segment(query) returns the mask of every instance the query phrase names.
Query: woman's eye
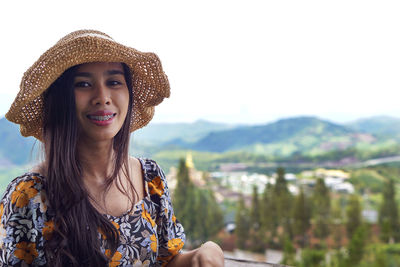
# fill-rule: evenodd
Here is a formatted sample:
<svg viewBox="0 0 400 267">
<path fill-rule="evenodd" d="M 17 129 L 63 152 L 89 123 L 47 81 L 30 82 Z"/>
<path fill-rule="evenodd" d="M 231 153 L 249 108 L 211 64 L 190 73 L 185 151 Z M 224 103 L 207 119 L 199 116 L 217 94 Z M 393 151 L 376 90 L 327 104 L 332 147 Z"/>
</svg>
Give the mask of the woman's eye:
<svg viewBox="0 0 400 267">
<path fill-rule="evenodd" d="M 85 88 L 83 87 L 88 87 L 91 85 L 87 82 L 83 81 L 79 82 L 76 82 L 74 86 L 74 87 Z"/>
<path fill-rule="evenodd" d="M 115 86 L 123 84 L 119 81 L 115 80 L 112 80 L 108 82 L 109 87 L 110 86 Z"/>
</svg>

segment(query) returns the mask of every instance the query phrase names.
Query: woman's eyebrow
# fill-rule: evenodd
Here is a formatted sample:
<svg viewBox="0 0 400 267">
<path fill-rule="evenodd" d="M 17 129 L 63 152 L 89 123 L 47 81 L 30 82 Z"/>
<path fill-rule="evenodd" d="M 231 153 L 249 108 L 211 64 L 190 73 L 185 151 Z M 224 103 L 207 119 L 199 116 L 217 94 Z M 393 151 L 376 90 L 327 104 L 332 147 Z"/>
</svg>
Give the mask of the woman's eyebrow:
<svg viewBox="0 0 400 267">
<path fill-rule="evenodd" d="M 106 75 L 124 75 L 124 72 L 120 70 L 108 70 L 103 73 Z M 93 73 L 92 75 L 90 72 L 79 72 L 75 74 L 74 77 L 92 77 Z"/>
<path fill-rule="evenodd" d="M 74 77 L 91 77 L 92 75 L 88 72 L 79 72 L 75 74 Z"/>
<path fill-rule="evenodd" d="M 107 75 L 115 75 L 117 74 L 124 75 L 124 72 L 120 70 L 109 70 L 105 72 Z"/>
</svg>

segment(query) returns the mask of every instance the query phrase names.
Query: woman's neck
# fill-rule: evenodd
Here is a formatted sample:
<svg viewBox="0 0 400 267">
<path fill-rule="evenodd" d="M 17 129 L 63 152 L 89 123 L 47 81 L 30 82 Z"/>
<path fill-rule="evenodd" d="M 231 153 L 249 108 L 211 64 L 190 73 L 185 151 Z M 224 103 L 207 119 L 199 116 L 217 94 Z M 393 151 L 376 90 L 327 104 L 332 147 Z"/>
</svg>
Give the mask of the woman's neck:
<svg viewBox="0 0 400 267">
<path fill-rule="evenodd" d="M 106 141 L 102 142 L 80 142 L 78 145 L 78 153 L 82 168 L 83 172 L 83 178 L 85 183 L 96 184 L 104 184 L 106 178 L 110 175 L 113 170 L 113 160 L 114 154 L 112 141 Z"/>
</svg>

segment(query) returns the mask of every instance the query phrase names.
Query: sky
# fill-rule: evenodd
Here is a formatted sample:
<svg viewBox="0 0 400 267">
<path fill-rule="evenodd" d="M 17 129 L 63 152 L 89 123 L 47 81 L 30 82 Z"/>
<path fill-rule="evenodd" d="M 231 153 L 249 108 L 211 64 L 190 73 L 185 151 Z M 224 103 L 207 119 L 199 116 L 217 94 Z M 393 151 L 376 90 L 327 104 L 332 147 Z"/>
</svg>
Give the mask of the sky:
<svg viewBox="0 0 400 267">
<path fill-rule="evenodd" d="M 17 93 L 22 75 L 43 53 L 67 33 L 80 29 L 95 29 L 105 32 L 117 41 L 145 52 L 155 52 L 160 58 L 171 85 L 171 97 L 157 107 L 153 122 L 190 122 L 200 119 L 218 122 L 258 124 L 296 116 L 315 116 L 336 122 L 348 122 L 359 118 L 382 115 L 400 117 L 400 1 L 359 1 L 343 0 L 329 1 L 208 0 L 196 1 L 154 0 L 138 1 L 134 0 L 114 1 L 93 0 L 45 1 L 20 0 L 16 1 L 1 1 L 0 6 L 1 57 L 0 116 L 4 116 Z"/>
</svg>

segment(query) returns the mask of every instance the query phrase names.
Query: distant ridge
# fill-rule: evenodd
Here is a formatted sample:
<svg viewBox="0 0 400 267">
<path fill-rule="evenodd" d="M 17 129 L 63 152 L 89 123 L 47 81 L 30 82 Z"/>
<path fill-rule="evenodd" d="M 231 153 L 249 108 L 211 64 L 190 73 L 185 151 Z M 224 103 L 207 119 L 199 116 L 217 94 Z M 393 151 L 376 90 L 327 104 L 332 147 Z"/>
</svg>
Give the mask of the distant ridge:
<svg viewBox="0 0 400 267">
<path fill-rule="evenodd" d="M 15 124 L 10 122 L 4 118 L 0 118 L 0 163 L 1 161 L 0 167 L 10 165 L 17 165 L 26 164 L 34 155 L 32 150 L 35 140 L 32 136 L 28 138 L 22 137 L 19 131 L 19 126 Z"/>
<path fill-rule="evenodd" d="M 204 137 L 210 132 L 214 131 L 218 131 L 230 129 L 237 127 L 237 125 L 211 122 L 203 120 L 198 120 L 191 123 L 151 123 L 146 127 L 140 129 L 134 133 L 134 137 L 139 141 L 151 142 L 155 142 L 157 144 L 170 141 L 170 140 L 179 139 L 185 142 L 194 142 Z"/>
<path fill-rule="evenodd" d="M 355 130 L 362 132 L 374 134 L 379 135 L 391 136 L 395 136 L 400 139 L 400 119 L 398 118 L 387 116 L 374 116 L 376 117 L 366 118 L 360 119 L 353 122 L 347 124 L 347 126 Z"/>
<path fill-rule="evenodd" d="M 217 153 L 242 152 L 248 155 L 261 155 L 282 158 L 295 155 L 316 156 L 333 151 L 345 151 L 352 148 L 361 149 L 365 151 L 375 151 L 371 154 L 378 155 L 380 150 L 385 149 L 389 155 L 395 155 L 400 142 L 400 119 L 385 117 L 377 117 L 367 118 L 346 124 L 339 124 L 315 117 L 303 116 L 283 119 L 274 122 L 261 125 L 238 125 L 218 123 L 214 123 L 202 120 L 191 123 L 153 123 L 133 134 L 132 151 L 145 156 L 151 157 L 162 151 L 166 155 L 170 155 L 171 151 L 190 150 Z M 26 164 L 32 156 L 31 150 L 35 139 L 22 137 L 19 132 L 19 126 L 9 122 L 3 117 L 0 121 L 0 167 L 12 164 L 17 165 Z"/>
<path fill-rule="evenodd" d="M 300 148 L 317 146 L 326 141 L 329 141 L 335 138 L 349 139 L 355 132 L 347 127 L 324 120 L 314 117 L 296 117 L 294 118 L 282 119 L 275 122 L 263 125 L 241 127 L 230 130 L 216 132 L 212 132 L 204 138 L 193 144 L 192 148 L 196 150 L 202 150 L 216 152 L 223 152 L 231 150 L 236 150 L 243 149 L 251 152 L 251 146 L 257 145 L 263 145 L 280 144 L 284 145 L 291 144 L 298 146 Z"/>
</svg>

